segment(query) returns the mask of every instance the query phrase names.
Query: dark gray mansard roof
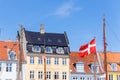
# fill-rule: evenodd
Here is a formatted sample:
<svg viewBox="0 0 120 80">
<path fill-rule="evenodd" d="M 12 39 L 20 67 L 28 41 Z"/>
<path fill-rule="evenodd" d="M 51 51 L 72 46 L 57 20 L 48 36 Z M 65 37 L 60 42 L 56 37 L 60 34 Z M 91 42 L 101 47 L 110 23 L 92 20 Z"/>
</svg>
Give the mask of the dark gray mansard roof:
<svg viewBox="0 0 120 80">
<path fill-rule="evenodd" d="M 59 33 L 46 33 L 42 34 L 39 32 L 34 32 L 25 30 L 25 35 L 26 39 L 30 45 L 31 44 L 44 45 L 45 44 L 47 46 L 59 46 L 63 47 L 63 46 L 67 47 L 69 43 L 67 37 L 66 33 L 61 34 Z"/>
</svg>

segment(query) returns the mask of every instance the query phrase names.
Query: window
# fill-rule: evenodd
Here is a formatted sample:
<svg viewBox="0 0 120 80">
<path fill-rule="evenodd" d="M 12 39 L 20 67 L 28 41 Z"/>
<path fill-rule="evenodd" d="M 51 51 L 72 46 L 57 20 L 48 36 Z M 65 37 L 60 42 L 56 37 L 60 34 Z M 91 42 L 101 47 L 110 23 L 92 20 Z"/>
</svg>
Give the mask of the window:
<svg viewBox="0 0 120 80">
<path fill-rule="evenodd" d="M 65 65 L 66 65 L 66 58 L 62 58 L 62 64 Z"/>
<path fill-rule="evenodd" d="M 46 53 L 53 53 L 53 51 L 51 47 L 46 47 Z"/>
<path fill-rule="evenodd" d="M 42 64 L 43 62 L 44 61 L 40 58 L 38 58 L 38 64 Z"/>
<path fill-rule="evenodd" d="M 111 69 L 114 71 L 118 70 L 117 69 L 117 67 L 116 63 L 112 63 L 111 65 Z"/>
<path fill-rule="evenodd" d="M 54 78 L 55 80 L 59 80 L 59 72 L 55 72 Z"/>
<path fill-rule="evenodd" d="M 46 78 L 49 79 L 51 79 L 51 72 L 47 72 L 46 74 Z"/>
<path fill-rule="evenodd" d="M 36 45 L 32 47 L 32 51 L 35 52 L 41 52 L 41 50 L 40 46 L 36 46 Z"/>
<path fill-rule="evenodd" d="M 117 75 L 117 80 L 120 80 L 120 75 Z"/>
<path fill-rule="evenodd" d="M 54 64 L 59 64 L 59 58 L 55 58 Z"/>
<path fill-rule="evenodd" d="M 73 77 L 73 80 L 78 80 L 78 78 L 77 77 Z"/>
<path fill-rule="evenodd" d="M 99 65 L 96 65 L 96 73 L 99 73 Z"/>
<path fill-rule="evenodd" d="M 85 80 L 85 78 L 84 77 L 80 77 L 80 80 Z"/>
<path fill-rule="evenodd" d="M 12 70 L 12 64 L 11 63 L 7 63 L 6 66 L 6 72 L 11 72 Z"/>
<path fill-rule="evenodd" d="M 95 70 L 94 65 L 95 64 L 91 64 L 91 70 L 93 74 L 94 72 L 94 68 Z"/>
<path fill-rule="evenodd" d="M 70 52 L 68 47 L 64 47 L 65 52 L 68 53 Z"/>
<path fill-rule="evenodd" d="M 79 72 L 84 72 L 84 63 L 76 63 L 76 71 Z"/>
<path fill-rule="evenodd" d="M 62 72 L 62 80 L 67 80 L 67 76 L 66 72 Z"/>
<path fill-rule="evenodd" d="M 92 80 L 92 78 L 90 77 L 88 77 L 87 80 Z M 103 78 L 103 80 L 104 80 L 104 79 Z"/>
<path fill-rule="evenodd" d="M 110 74 L 109 76 L 109 80 L 113 80 L 113 75 Z"/>
<path fill-rule="evenodd" d="M 38 79 L 43 79 L 43 73 L 44 72 L 40 71 L 38 73 Z"/>
<path fill-rule="evenodd" d="M 9 58 L 12 60 L 14 60 L 16 55 L 15 56 L 15 51 L 9 50 Z"/>
<path fill-rule="evenodd" d="M 47 57 L 46 64 L 51 64 L 51 60 L 52 59 L 48 58 Z"/>
<path fill-rule="evenodd" d="M 30 64 L 34 64 L 34 57 L 32 56 L 30 56 Z"/>
<path fill-rule="evenodd" d="M 60 54 L 64 54 L 64 49 L 62 47 L 58 47 L 56 50 L 57 53 Z"/>
<path fill-rule="evenodd" d="M 95 73 L 99 73 L 99 64 L 97 63 L 91 63 L 88 65 L 91 70 L 92 73 L 97 72 Z"/>
<path fill-rule="evenodd" d="M 30 71 L 30 79 L 33 79 L 34 77 L 34 71 Z"/>
<path fill-rule="evenodd" d="M 2 71 L 2 63 L 0 63 L 0 71 Z"/>
</svg>

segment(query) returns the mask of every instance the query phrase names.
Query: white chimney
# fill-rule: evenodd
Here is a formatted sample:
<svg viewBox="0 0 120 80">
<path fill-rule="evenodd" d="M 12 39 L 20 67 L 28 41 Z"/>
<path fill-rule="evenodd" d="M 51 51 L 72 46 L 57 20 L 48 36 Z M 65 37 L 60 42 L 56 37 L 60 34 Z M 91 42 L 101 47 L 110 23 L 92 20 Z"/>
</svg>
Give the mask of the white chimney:
<svg viewBox="0 0 120 80">
<path fill-rule="evenodd" d="M 40 33 L 43 34 L 44 34 L 44 24 L 41 24 L 40 27 Z"/>
</svg>

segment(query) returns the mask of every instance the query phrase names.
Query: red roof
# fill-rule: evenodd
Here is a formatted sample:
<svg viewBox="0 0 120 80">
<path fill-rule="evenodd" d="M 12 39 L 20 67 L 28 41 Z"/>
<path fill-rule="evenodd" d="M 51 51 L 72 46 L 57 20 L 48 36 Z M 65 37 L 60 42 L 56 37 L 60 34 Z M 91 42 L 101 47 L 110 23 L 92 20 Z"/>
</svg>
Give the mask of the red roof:
<svg viewBox="0 0 120 80">
<path fill-rule="evenodd" d="M 77 62 L 84 62 L 84 68 L 86 73 L 91 73 L 91 71 L 88 65 L 94 62 L 94 54 L 91 54 L 83 58 L 79 57 L 78 53 L 79 54 L 78 52 L 71 52 L 70 55 L 70 68 L 72 71 L 70 72 L 76 72 L 75 68 L 73 64 Z M 97 59 L 98 58 L 95 58 L 95 62 Z"/>
<path fill-rule="evenodd" d="M 75 68 L 73 64 L 77 62 L 83 62 L 84 64 L 84 68 L 86 73 L 91 73 L 91 71 L 88 65 L 93 62 L 94 62 L 94 58 L 94 54 L 91 54 L 83 58 L 79 57 L 78 53 L 79 54 L 78 52 L 71 52 L 70 55 L 70 66 L 71 72 L 76 72 Z M 107 61 L 108 65 L 107 63 L 107 69 L 108 71 L 112 71 L 111 67 L 111 63 L 116 63 L 117 65 L 117 71 L 120 71 L 120 52 L 107 52 Z M 104 61 L 104 56 L 103 52 L 97 52 L 99 53 L 102 60 L 103 63 Z M 98 58 L 95 59 L 96 61 L 97 59 Z M 104 64 L 103 65 L 104 67 Z"/>
<path fill-rule="evenodd" d="M 16 59 L 18 59 L 18 55 L 19 47 L 19 42 L 17 41 L 0 41 L 0 60 L 4 60 L 2 61 L 6 60 L 10 60 L 8 58 L 8 50 L 10 50 L 15 51 L 16 55 Z M 22 52 L 22 58 L 21 56 L 22 60 L 23 62 L 24 60 L 24 56 Z"/>
<path fill-rule="evenodd" d="M 107 63 L 108 63 L 107 67 L 108 71 L 111 71 L 111 68 L 110 63 L 117 63 L 117 71 L 120 71 L 120 52 L 107 52 Z M 104 60 L 104 56 L 103 52 L 99 52 L 102 59 Z"/>
</svg>

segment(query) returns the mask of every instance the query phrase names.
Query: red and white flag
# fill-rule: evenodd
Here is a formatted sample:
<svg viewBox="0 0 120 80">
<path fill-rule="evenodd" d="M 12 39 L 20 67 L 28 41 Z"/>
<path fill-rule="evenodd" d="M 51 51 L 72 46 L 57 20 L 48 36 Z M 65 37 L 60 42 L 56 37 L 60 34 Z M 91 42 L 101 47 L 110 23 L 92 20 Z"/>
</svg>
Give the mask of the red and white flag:
<svg viewBox="0 0 120 80">
<path fill-rule="evenodd" d="M 81 46 L 80 45 L 79 52 L 80 50 L 79 55 L 81 57 L 83 57 L 87 55 L 96 53 L 96 42 L 95 38 L 88 43 Z"/>
</svg>

